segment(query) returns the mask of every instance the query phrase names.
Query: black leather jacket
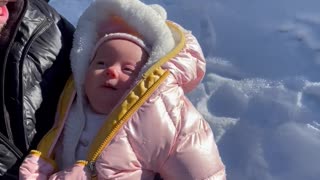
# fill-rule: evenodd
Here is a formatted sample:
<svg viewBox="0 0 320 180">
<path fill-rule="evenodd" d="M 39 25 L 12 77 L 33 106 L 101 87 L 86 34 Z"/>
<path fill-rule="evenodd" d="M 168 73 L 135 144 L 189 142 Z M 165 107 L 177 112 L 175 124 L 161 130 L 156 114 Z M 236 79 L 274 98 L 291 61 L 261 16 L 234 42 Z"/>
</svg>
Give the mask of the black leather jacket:
<svg viewBox="0 0 320 180">
<path fill-rule="evenodd" d="M 71 72 L 69 58 L 69 54 L 72 44 L 72 37 L 74 28 L 43 0 L 19 0 L 7 4 L 10 14 L 10 18 L 7 24 L 1 33 L 0 40 L 0 179 L 17 179 L 19 165 L 30 148 L 34 148 L 37 143 L 53 124 L 55 112 L 59 97 L 65 83 Z"/>
</svg>

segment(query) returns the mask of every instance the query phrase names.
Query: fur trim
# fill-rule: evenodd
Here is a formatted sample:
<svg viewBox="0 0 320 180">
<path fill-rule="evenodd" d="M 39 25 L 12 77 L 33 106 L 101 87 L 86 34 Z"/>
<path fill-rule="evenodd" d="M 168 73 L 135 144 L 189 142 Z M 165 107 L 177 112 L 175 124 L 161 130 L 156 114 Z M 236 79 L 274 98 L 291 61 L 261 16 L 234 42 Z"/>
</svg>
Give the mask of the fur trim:
<svg viewBox="0 0 320 180">
<path fill-rule="evenodd" d="M 158 60 L 174 48 L 175 42 L 171 32 L 165 21 L 167 16 L 166 11 L 159 5 L 155 5 L 149 6 L 138 0 L 96 0 L 90 5 L 80 18 L 74 36 L 73 48 L 71 51 L 71 65 L 78 95 L 78 97 L 84 97 L 83 89 L 84 85 L 85 74 L 89 65 L 91 55 L 98 38 L 98 24 L 104 22 L 112 16 L 120 16 L 124 21 L 141 35 L 142 35 L 143 40 L 148 46 L 152 48 L 149 57 L 148 61 L 141 71 L 140 75 L 153 65 Z"/>
</svg>

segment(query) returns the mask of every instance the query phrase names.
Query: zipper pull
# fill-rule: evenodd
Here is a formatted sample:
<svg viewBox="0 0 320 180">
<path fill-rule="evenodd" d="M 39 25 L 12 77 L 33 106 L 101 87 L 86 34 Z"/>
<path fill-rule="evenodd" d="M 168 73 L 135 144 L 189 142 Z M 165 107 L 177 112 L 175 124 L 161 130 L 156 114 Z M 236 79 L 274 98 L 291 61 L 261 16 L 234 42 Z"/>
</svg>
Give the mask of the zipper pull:
<svg viewBox="0 0 320 180">
<path fill-rule="evenodd" d="M 88 163 L 87 166 L 89 169 L 91 173 L 91 179 L 96 179 L 97 176 L 95 164 L 95 161 L 92 161 Z"/>
</svg>

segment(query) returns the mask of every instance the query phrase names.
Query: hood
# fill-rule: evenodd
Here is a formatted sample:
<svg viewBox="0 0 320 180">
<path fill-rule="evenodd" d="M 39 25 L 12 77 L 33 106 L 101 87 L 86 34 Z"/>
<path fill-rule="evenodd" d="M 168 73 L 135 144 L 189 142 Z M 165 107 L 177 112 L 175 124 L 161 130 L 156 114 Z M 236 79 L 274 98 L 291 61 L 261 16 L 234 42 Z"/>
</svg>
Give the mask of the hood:
<svg viewBox="0 0 320 180">
<path fill-rule="evenodd" d="M 146 78 L 150 72 L 160 66 L 164 69 L 169 71 L 175 78 L 178 85 L 182 87 L 185 92 L 188 92 L 195 88 L 203 78 L 205 70 L 205 63 L 201 49 L 196 39 L 190 32 L 185 30 L 177 24 L 167 21 L 167 14 L 164 8 L 159 5 L 147 5 L 138 0 L 95 0 L 85 11 L 80 18 L 74 36 L 73 47 L 71 51 L 71 65 L 78 97 L 77 100 L 80 107 L 83 103 L 84 91 L 84 85 L 85 75 L 89 65 L 93 50 L 99 38 L 107 33 L 113 33 L 112 27 L 105 25 L 110 17 L 118 16 L 140 35 L 142 40 L 151 48 L 148 61 L 142 69 L 137 79 Z"/>
<path fill-rule="evenodd" d="M 89 65 L 93 49 L 98 39 L 100 38 L 101 30 L 105 28 L 104 32 L 101 34 L 110 33 L 111 28 L 104 24 L 111 16 L 118 16 L 141 35 L 144 42 L 150 47 L 152 47 L 148 61 L 141 71 L 140 76 L 148 69 L 159 59 L 167 54 L 176 45 L 172 34 L 169 28 L 166 24 L 166 12 L 160 5 L 147 5 L 137 0 L 96 0 L 87 8 L 80 18 L 75 32 L 73 46 L 71 53 L 71 65 L 78 95 L 83 96 L 83 91 L 85 74 Z"/>
</svg>

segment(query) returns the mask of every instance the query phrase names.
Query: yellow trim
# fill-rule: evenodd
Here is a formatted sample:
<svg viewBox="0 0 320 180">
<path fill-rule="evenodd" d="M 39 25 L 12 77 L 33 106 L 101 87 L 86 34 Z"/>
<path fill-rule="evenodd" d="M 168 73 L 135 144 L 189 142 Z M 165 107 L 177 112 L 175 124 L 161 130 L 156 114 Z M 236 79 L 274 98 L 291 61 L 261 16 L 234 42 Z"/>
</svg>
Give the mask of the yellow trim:
<svg viewBox="0 0 320 180">
<path fill-rule="evenodd" d="M 31 150 L 30 153 L 32 155 L 40 157 L 42 153 L 39 151 L 35 150 Z"/>
<path fill-rule="evenodd" d="M 91 180 L 93 180 L 97 179 L 97 175 L 95 170 L 94 169 L 95 167 L 94 166 L 90 167 L 90 163 L 88 161 L 84 160 L 79 160 L 74 164 L 77 165 L 82 166 L 86 166 L 86 168 L 89 168 L 91 175 Z"/>
<path fill-rule="evenodd" d="M 86 166 L 88 163 L 88 161 L 84 160 L 78 160 L 78 162 L 77 160 L 75 164 L 77 165 Z"/>
<path fill-rule="evenodd" d="M 58 133 L 61 127 L 62 122 L 65 117 L 69 104 L 72 102 L 72 98 L 74 98 L 70 95 L 73 93 L 74 89 L 74 84 L 73 79 L 74 78 L 70 77 L 67 82 L 63 91 L 60 97 L 58 105 L 58 113 L 59 117 L 57 117 L 58 122 L 55 122 L 55 124 L 53 128 L 44 136 L 40 142 L 37 147 L 38 150 L 41 151 L 43 156 L 52 158 L 49 152 L 52 146 L 54 141 L 58 138 Z"/>
<path fill-rule="evenodd" d="M 51 159 L 43 155 L 42 152 L 41 152 L 37 150 L 32 150 L 31 149 L 30 154 L 38 157 L 42 159 L 48 163 L 53 167 L 53 168 L 55 172 L 58 168 L 57 167 L 57 165 L 54 160 Z"/>
</svg>

